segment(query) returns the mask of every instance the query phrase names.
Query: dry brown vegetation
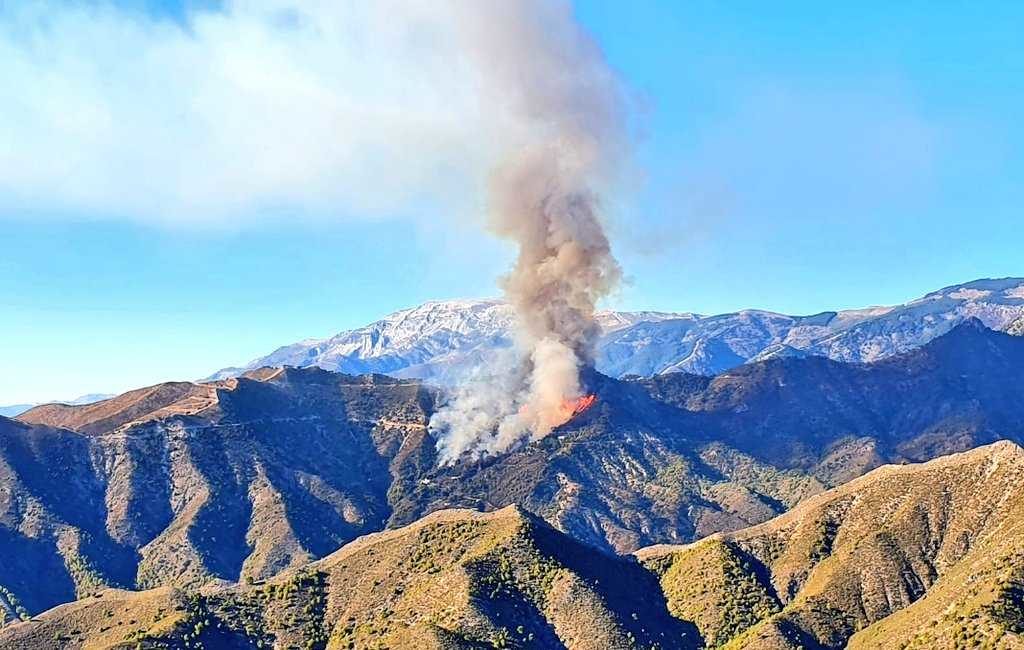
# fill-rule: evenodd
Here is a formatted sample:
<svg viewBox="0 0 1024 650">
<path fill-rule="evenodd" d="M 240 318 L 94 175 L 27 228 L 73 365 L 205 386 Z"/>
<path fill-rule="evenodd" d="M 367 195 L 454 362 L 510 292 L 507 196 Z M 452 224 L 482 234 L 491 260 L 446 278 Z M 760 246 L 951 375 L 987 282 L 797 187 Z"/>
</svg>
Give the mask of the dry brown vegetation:
<svg viewBox="0 0 1024 650">
<path fill-rule="evenodd" d="M 365 536 L 324 559 L 270 580 L 235 586 L 212 586 L 189 592 L 167 589 L 136 593 L 113 591 L 52 610 L 29 622 L 0 631 L 0 643 L 35 648 L 96 647 L 196 648 L 249 647 L 314 648 L 484 648 L 566 647 L 599 650 L 610 648 L 694 648 L 697 638 L 688 625 L 669 616 L 655 578 L 636 563 L 587 550 L 516 507 L 488 514 L 460 511 L 439 512 L 403 529 Z"/>
</svg>

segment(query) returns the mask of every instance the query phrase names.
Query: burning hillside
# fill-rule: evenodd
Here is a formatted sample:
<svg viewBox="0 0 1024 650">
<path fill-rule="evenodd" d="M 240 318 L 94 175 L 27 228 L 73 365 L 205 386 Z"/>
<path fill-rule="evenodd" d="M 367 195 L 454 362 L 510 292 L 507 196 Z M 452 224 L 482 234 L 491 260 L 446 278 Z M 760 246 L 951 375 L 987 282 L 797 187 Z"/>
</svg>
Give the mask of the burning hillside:
<svg viewBox="0 0 1024 650">
<path fill-rule="evenodd" d="M 580 397 L 574 400 L 564 400 L 562 410 L 565 415 L 565 419 L 562 424 L 567 422 L 591 408 L 597 401 L 597 394 L 588 394 Z"/>
</svg>

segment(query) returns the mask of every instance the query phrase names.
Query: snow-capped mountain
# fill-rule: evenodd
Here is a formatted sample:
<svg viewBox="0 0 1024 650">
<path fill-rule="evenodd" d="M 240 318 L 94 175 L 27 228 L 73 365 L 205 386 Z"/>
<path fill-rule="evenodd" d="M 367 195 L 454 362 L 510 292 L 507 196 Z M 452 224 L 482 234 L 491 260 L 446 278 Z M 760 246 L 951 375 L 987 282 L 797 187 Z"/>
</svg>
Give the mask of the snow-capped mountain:
<svg viewBox="0 0 1024 650">
<path fill-rule="evenodd" d="M 753 309 L 713 316 L 684 313 L 603 311 L 597 316 L 604 333 L 598 347 L 597 368 L 610 376 L 651 375 L 681 371 L 711 376 L 750 361 L 780 356 L 825 356 L 841 361 L 870 362 L 913 349 L 945 333 L 966 318 L 976 317 L 991 329 L 1024 328 L 1024 277 L 994 280 L 980 280 L 939 290 L 903 305 L 823 313 L 810 316 L 792 316 Z M 213 378 L 229 377 L 259 366 L 314 366 L 351 373 L 373 372 L 446 381 L 480 360 L 488 350 L 510 345 L 514 315 L 509 305 L 496 300 L 433 301 L 394 313 L 377 322 L 324 339 L 307 340 L 285 346 L 242 367 L 220 370 Z"/>
<path fill-rule="evenodd" d="M 224 368 L 209 378 L 216 379 L 235 376 L 255 367 L 286 365 L 300 367 L 314 366 L 354 374 L 374 372 L 402 377 L 429 378 L 443 380 L 472 365 L 488 350 L 510 345 L 514 315 L 510 306 L 497 300 L 430 301 L 418 307 L 398 311 L 364 327 L 343 332 L 326 339 L 310 339 L 282 347 L 241 367 Z M 692 315 L 671 314 L 656 312 L 619 312 L 603 311 L 597 316 L 604 331 L 614 332 L 640 323 Z"/>
<path fill-rule="evenodd" d="M 314 366 L 354 374 L 373 372 L 393 375 L 414 368 L 422 368 L 422 376 L 430 376 L 432 366 L 447 367 L 477 349 L 507 345 L 507 335 L 511 328 L 513 315 L 508 306 L 496 300 L 456 301 L 433 301 L 414 308 L 399 311 L 359 329 L 345 331 L 326 339 L 311 339 L 285 346 L 240 368 L 230 368 L 219 371 L 213 378 L 232 376 L 256 367 L 286 365 L 300 367 Z"/>
</svg>

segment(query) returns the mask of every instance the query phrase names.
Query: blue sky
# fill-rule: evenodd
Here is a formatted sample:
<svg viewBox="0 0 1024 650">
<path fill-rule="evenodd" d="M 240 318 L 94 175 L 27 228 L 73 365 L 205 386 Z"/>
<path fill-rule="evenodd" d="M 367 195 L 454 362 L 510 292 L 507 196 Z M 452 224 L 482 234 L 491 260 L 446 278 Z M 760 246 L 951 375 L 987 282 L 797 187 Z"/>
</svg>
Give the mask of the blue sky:
<svg viewBox="0 0 1024 650">
<path fill-rule="evenodd" d="M 630 90 L 638 140 L 632 177 L 616 196 L 607 197 L 614 243 L 629 280 L 607 307 L 715 312 L 754 307 L 793 313 L 901 302 L 946 285 L 982 277 L 1022 275 L 1019 208 L 1024 202 L 1024 51 L 1018 43 L 1024 10 L 1018 3 L 845 3 L 599 2 L 576 2 L 577 12 Z M 16 134 L 11 161 L 0 184 L 0 339 L 3 343 L 0 404 L 71 397 L 88 392 L 112 392 L 167 379 L 189 379 L 244 361 L 296 339 L 331 334 L 428 299 L 497 295 L 495 279 L 509 264 L 514 252 L 473 225 L 473 200 L 447 202 L 428 197 L 392 203 L 346 193 L 338 205 L 322 180 L 287 177 L 261 203 L 234 205 L 233 194 L 206 188 L 177 203 L 181 186 L 205 175 L 147 178 L 130 151 L 112 150 L 123 176 L 93 175 L 87 161 L 74 169 L 83 181 L 51 192 L 21 148 L 53 153 L 38 168 L 78 155 L 26 118 L 24 93 L 45 94 L 73 124 L 94 118 L 75 102 L 108 91 L 113 103 L 140 102 L 136 114 L 158 117 L 131 125 L 133 142 L 158 167 L 176 114 L 161 103 L 146 104 L 147 92 L 158 98 L 164 62 L 124 70 L 116 62 L 134 55 L 115 39 L 94 72 L 102 82 L 66 93 L 58 82 L 0 85 L 0 134 Z M 65 22 L 63 41 L 104 39 L 103 21 L 137 21 L 159 37 L 193 28 L 189 18 L 218 4 L 131 1 L 104 7 L 101 19 L 81 11 Z M 0 9 L 0 44 L 20 46 L 16 18 Z M 459 194 L 458 161 L 430 160 L 454 171 L 442 180 L 447 195 Z M 231 176 L 216 179 L 235 193 L 264 191 Z M 43 2 L 40 11 L 61 15 L 72 3 Z M 211 167 L 240 164 L 229 156 L 208 161 Z M 301 86 L 295 103 L 319 89 Z M 361 164 L 345 161 L 362 184 Z M 370 180 L 389 170 L 367 165 Z M 259 156 L 254 150 L 238 152 L 244 163 Z M 204 219 L 205 212 L 227 212 L 232 217 Z"/>
</svg>

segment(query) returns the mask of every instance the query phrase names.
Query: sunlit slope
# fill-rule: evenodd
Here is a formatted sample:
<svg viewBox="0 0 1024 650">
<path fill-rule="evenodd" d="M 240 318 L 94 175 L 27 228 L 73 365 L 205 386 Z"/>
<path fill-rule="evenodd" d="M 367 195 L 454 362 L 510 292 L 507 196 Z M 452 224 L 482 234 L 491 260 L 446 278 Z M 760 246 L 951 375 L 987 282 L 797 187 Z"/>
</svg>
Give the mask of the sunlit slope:
<svg viewBox="0 0 1024 650">
<path fill-rule="evenodd" d="M 512 507 L 488 514 L 456 510 L 439 512 L 409 526 L 360 539 L 324 559 L 263 583 L 234 586 L 211 586 L 192 594 L 166 589 L 137 593 L 112 591 L 46 612 L 33 622 L 17 624 L 0 632 L 0 646 L 37 648 L 108 647 L 239 648 L 260 647 L 397 648 L 563 647 L 598 650 L 640 647 L 678 648 L 695 647 L 699 639 L 691 626 L 669 615 L 655 577 L 630 559 L 612 557 L 579 545 L 522 510 Z"/>
<path fill-rule="evenodd" d="M 844 647 L 849 640 L 858 647 L 900 647 L 894 640 L 927 644 L 973 633 L 990 640 L 1006 637 L 1006 643 L 1015 642 L 1019 626 L 1019 591 L 1021 558 L 1024 548 L 1024 450 L 1012 443 L 1003 442 L 917 465 L 882 467 L 845 485 L 812 498 L 782 516 L 764 524 L 683 547 L 653 547 L 637 553 L 644 563 L 660 574 L 671 612 L 693 621 L 709 640 L 736 648 Z"/>
</svg>

